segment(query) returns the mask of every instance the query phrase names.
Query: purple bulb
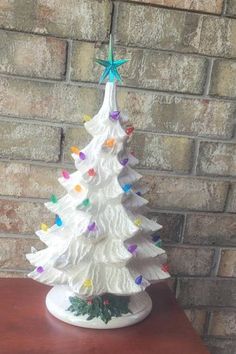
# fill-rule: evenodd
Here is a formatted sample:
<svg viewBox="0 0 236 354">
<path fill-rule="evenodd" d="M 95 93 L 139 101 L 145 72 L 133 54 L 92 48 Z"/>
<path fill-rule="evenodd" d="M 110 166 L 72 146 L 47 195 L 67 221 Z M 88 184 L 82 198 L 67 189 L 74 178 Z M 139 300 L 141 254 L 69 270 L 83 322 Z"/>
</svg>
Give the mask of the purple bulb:
<svg viewBox="0 0 236 354">
<path fill-rule="evenodd" d="M 139 191 L 135 193 L 139 196 L 141 196 L 141 192 Z"/>
<path fill-rule="evenodd" d="M 94 222 L 88 225 L 88 231 L 95 231 L 96 229 L 96 223 Z"/>
<path fill-rule="evenodd" d="M 119 120 L 120 116 L 120 111 L 114 111 L 109 113 L 111 114 L 109 116 L 112 121 L 116 121 Z"/>
<path fill-rule="evenodd" d="M 135 244 L 131 244 L 130 246 L 129 244 L 128 251 L 133 254 L 137 248 L 137 245 Z"/>
<path fill-rule="evenodd" d="M 138 286 L 139 285 L 142 283 L 142 275 L 138 275 L 140 276 L 136 277 L 135 282 Z"/>
<path fill-rule="evenodd" d="M 121 165 L 125 166 L 128 162 L 128 158 L 126 158 L 120 161 Z"/>
<path fill-rule="evenodd" d="M 42 266 L 38 266 L 36 269 L 37 272 L 39 273 L 43 273 L 44 272 L 44 268 Z"/>
<path fill-rule="evenodd" d="M 85 160 L 86 159 L 86 155 L 82 152 L 81 153 L 80 151 L 79 156 L 81 160 Z"/>
</svg>

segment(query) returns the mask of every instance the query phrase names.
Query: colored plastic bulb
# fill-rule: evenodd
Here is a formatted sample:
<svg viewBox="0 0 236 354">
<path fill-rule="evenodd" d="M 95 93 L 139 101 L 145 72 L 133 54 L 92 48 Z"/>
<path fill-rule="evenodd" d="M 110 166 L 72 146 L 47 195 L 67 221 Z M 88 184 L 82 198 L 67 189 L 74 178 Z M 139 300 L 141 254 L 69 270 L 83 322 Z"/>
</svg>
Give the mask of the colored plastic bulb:
<svg viewBox="0 0 236 354">
<path fill-rule="evenodd" d="M 127 135 L 131 135 L 133 133 L 134 129 L 134 127 L 130 126 L 131 127 L 127 127 L 125 131 Z"/>
<path fill-rule="evenodd" d="M 128 251 L 133 254 L 136 250 L 137 249 L 137 245 L 135 244 L 131 244 L 130 246 L 129 244 Z"/>
<path fill-rule="evenodd" d="M 83 117 L 83 121 L 84 123 L 91 120 L 93 118 L 89 115 L 85 114 Z"/>
<path fill-rule="evenodd" d="M 111 114 L 109 116 L 112 121 L 116 121 L 119 120 L 120 116 L 120 111 L 114 111 L 109 113 Z"/>
<path fill-rule="evenodd" d="M 137 218 L 134 222 L 135 225 L 139 227 L 143 224 L 142 223 L 141 219 Z"/>
<path fill-rule="evenodd" d="M 70 178 L 70 174 L 69 173 L 67 170 L 63 170 L 62 172 L 62 176 L 66 179 L 69 179 Z"/>
<path fill-rule="evenodd" d="M 86 207 L 90 205 L 90 200 L 89 199 L 85 199 L 82 203 L 82 205 Z"/>
<path fill-rule="evenodd" d="M 84 154 L 82 151 L 79 153 L 79 156 L 81 160 L 85 160 L 86 158 L 85 152 Z"/>
<path fill-rule="evenodd" d="M 162 240 L 160 240 L 156 242 L 155 245 L 155 246 L 160 247 L 162 247 Z"/>
<path fill-rule="evenodd" d="M 120 161 L 121 165 L 125 166 L 128 162 L 128 158 L 126 158 Z"/>
<path fill-rule="evenodd" d="M 107 147 L 111 148 L 115 145 L 115 141 L 116 142 L 114 138 L 109 138 L 111 139 L 107 139 L 104 143 L 104 146 Z"/>
<path fill-rule="evenodd" d="M 163 264 L 162 268 L 161 269 L 162 271 L 167 272 L 169 271 L 169 268 L 168 264 Z"/>
<path fill-rule="evenodd" d="M 36 269 L 37 272 L 39 273 L 43 273 L 44 272 L 44 268 L 42 266 L 38 266 Z"/>
<path fill-rule="evenodd" d="M 80 185 L 78 183 L 74 188 L 77 192 L 81 192 L 82 189 Z"/>
<path fill-rule="evenodd" d="M 132 185 L 130 184 L 125 184 L 126 185 L 123 185 L 122 189 L 123 189 L 125 193 L 126 191 L 126 193 L 130 191 L 132 187 Z"/>
<path fill-rule="evenodd" d="M 96 175 L 96 171 L 92 168 L 90 169 L 89 169 L 87 173 L 88 173 L 89 176 L 95 176 Z"/>
<path fill-rule="evenodd" d="M 94 222 L 88 225 L 88 231 L 95 231 L 96 229 L 96 223 Z"/>
<path fill-rule="evenodd" d="M 152 241 L 155 242 L 159 241 L 160 239 L 160 235 L 158 234 L 154 234 L 152 237 Z"/>
<path fill-rule="evenodd" d="M 48 231 L 48 227 L 47 224 L 42 223 L 40 227 L 42 231 L 47 232 Z"/>
<path fill-rule="evenodd" d="M 93 286 L 93 283 L 91 279 L 87 279 L 83 282 L 83 286 L 89 288 Z"/>
<path fill-rule="evenodd" d="M 52 194 L 54 195 L 51 195 L 50 199 L 52 203 L 55 203 L 53 204 L 57 203 L 58 199 L 57 199 L 56 195 Z"/>
<path fill-rule="evenodd" d="M 56 225 L 58 226 L 62 226 L 62 222 L 61 218 L 57 215 L 55 221 Z"/>
<path fill-rule="evenodd" d="M 142 283 L 142 279 L 143 279 L 142 275 L 140 275 L 136 277 L 135 282 L 138 286 L 139 285 Z"/>
<path fill-rule="evenodd" d="M 135 193 L 139 196 L 141 196 L 141 192 L 139 191 Z"/>
<path fill-rule="evenodd" d="M 79 155 L 80 154 L 80 150 L 75 146 L 72 146 L 70 149 L 71 153 L 73 153 Z"/>
</svg>

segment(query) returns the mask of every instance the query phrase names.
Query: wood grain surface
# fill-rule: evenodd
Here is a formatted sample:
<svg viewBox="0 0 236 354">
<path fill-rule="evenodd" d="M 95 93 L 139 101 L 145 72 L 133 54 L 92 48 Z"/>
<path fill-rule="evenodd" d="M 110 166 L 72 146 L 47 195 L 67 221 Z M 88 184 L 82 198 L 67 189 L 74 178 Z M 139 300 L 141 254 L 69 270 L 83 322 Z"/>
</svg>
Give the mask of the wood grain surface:
<svg viewBox="0 0 236 354">
<path fill-rule="evenodd" d="M 0 279 L 0 311 L 1 315 L 0 324 L 0 354 L 125 354 L 209 354 L 206 348 L 186 317 L 183 311 L 177 303 L 173 295 L 165 283 L 161 283 L 151 287 L 149 291 L 153 301 L 153 310 L 150 316 L 139 324 L 121 329 L 107 330 L 97 330 L 78 328 L 59 321 L 49 314 L 45 306 L 45 297 L 50 288 L 29 279 L 10 279 Z"/>
</svg>

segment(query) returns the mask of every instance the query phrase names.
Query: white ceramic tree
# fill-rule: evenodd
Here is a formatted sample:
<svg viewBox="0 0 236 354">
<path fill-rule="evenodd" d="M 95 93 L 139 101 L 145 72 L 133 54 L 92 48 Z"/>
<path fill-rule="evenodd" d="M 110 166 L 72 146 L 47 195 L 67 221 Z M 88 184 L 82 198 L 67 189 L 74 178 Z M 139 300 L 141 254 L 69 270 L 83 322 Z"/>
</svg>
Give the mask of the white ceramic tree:
<svg viewBox="0 0 236 354">
<path fill-rule="evenodd" d="M 114 63 L 122 64 L 126 61 L 113 61 L 112 45 L 110 40 L 109 61 L 99 61 L 106 69 L 102 79 L 109 74 L 109 80 L 106 84 L 103 104 L 97 115 L 85 123 L 85 128 L 93 138 L 89 144 L 81 150 L 74 146 L 71 149 L 77 171 L 71 174 L 64 170 L 59 181 L 68 193 L 59 199 L 53 195 L 50 202 L 45 204 L 48 209 L 56 214 L 55 226 L 48 228 L 44 223 L 36 233 L 47 248 L 27 255 L 28 261 L 37 268 L 28 275 L 39 282 L 55 286 L 47 295 L 47 307 L 55 316 L 67 322 L 85 327 L 112 328 L 133 324 L 144 318 L 151 311 L 151 301 L 144 290 L 150 284 L 169 277 L 166 261 L 166 253 L 160 246 L 159 235 L 155 234 L 162 226 L 142 215 L 141 210 L 147 202 L 140 194 L 135 184 L 142 176 L 131 168 L 139 161 L 129 151 L 128 144 L 134 128 L 127 125 L 117 107 L 116 96 L 116 79 L 120 78 Z M 107 70 L 107 62 L 111 63 L 110 71 Z"/>
</svg>

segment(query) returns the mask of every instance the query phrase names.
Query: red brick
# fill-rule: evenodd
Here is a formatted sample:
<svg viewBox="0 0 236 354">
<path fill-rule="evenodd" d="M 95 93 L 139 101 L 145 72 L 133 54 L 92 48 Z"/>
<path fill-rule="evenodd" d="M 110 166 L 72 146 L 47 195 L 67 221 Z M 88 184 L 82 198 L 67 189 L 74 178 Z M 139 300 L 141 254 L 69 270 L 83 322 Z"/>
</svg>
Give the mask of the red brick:
<svg viewBox="0 0 236 354">
<path fill-rule="evenodd" d="M 187 215 L 186 224 L 184 235 L 184 242 L 192 244 L 209 245 L 236 245 L 236 224 L 235 215 L 226 214 L 220 213 L 209 213 L 207 214 L 191 214 Z"/>
<path fill-rule="evenodd" d="M 192 11 L 200 11 L 210 13 L 214 13 L 219 14 L 221 13 L 223 4 L 223 0 L 213 0 L 209 1 L 201 0 L 170 0 L 129 0 L 131 1 L 150 4 L 155 5 L 161 5 L 166 7 L 175 8 Z M 230 0 L 233 1 L 235 0 Z"/>
<path fill-rule="evenodd" d="M 67 192 L 64 189 L 57 180 L 61 173 L 61 169 L 42 167 L 44 166 L 37 166 L 28 164 L 14 163 L 8 163 L 0 162 L 0 195 L 23 197 L 46 198 L 50 198 L 50 194 L 57 194 L 59 197 Z M 7 179 L 8 183 L 4 183 Z"/>
<path fill-rule="evenodd" d="M 66 42 L 59 39 L 49 37 L 3 31 L 0 31 L 0 44 L 1 48 L 0 55 L 0 72 L 10 74 L 34 77 L 45 78 L 62 79 L 65 73 L 66 51 Z"/>
<path fill-rule="evenodd" d="M 53 0 L 24 0 L 19 2 L 19 0 L 3 0 L 0 5 L 0 11 L 2 15 L 0 19 L 0 27 L 8 29 L 26 32 L 32 32 L 42 34 L 52 34 L 61 37 L 65 37 L 86 40 L 94 40 L 103 41 L 108 38 L 110 26 L 112 3 L 108 0 L 60 0 L 55 1 Z"/>
<path fill-rule="evenodd" d="M 180 210 L 184 209 L 188 210 L 223 211 L 229 183 L 221 181 L 214 181 L 205 179 L 165 176 L 156 175 L 155 173 L 151 174 L 144 171 L 143 176 L 142 183 L 148 187 L 149 187 L 149 191 L 145 196 L 149 201 L 151 207 L 166 209 L 173 209 Z"/>
<path fill-rule="evenodd" d="M 0 156 L 4 158 L 19 159 L 28 159 L 44 161 L 49 162 L 56 162 L 59 160 L 60 152 L 61 132 L 61 128 L 47 126 L 30 124 L 20 123 L 14 123 L 3 121 L 0 126 L 1 133 L 0 150 L 1 148 Z"/>
<path fill-rule="evenodd" d="M 9 269 L 15 268 L 19 270 L 28 270 L 32 269 L 32 267 L 27 260 L 25 256 L 26 254 L 31 252 L 31 248 L 32 246 L 39 250 L 43 248 L 43 244 L 39 240 L 35 239 L 25 238 L 9 238 L 5 237 L 0 239 L 0 266 L 1 270 L 11 268 Z"/>
<path fill-rule="evenodd" d="M 0 113 L 3 115 L 24 118 L 47 120 L 57 122 L 81 123 L 84 114 L 95 114 L 101 104 L 102 90 L 87 88 L 81 88 L 77 86 L 66 85 L 61 83 L 54 84 L 50 83 L 0 77 Z"/>
<path fill-rule="evenodd" d="M 4 200 L 0 200 L 1 219 L 0 224 L 0 228 L 2 233 L 23 234 L 28 234 L 33 235 L 36 230 L 40 229 L 40 224 L 45 223 L 51 225 L 54 223 L 55 215 L 47 210 L 45 206 L 41 203 L 31 202 L 27 202 Z"/>
</svg>

